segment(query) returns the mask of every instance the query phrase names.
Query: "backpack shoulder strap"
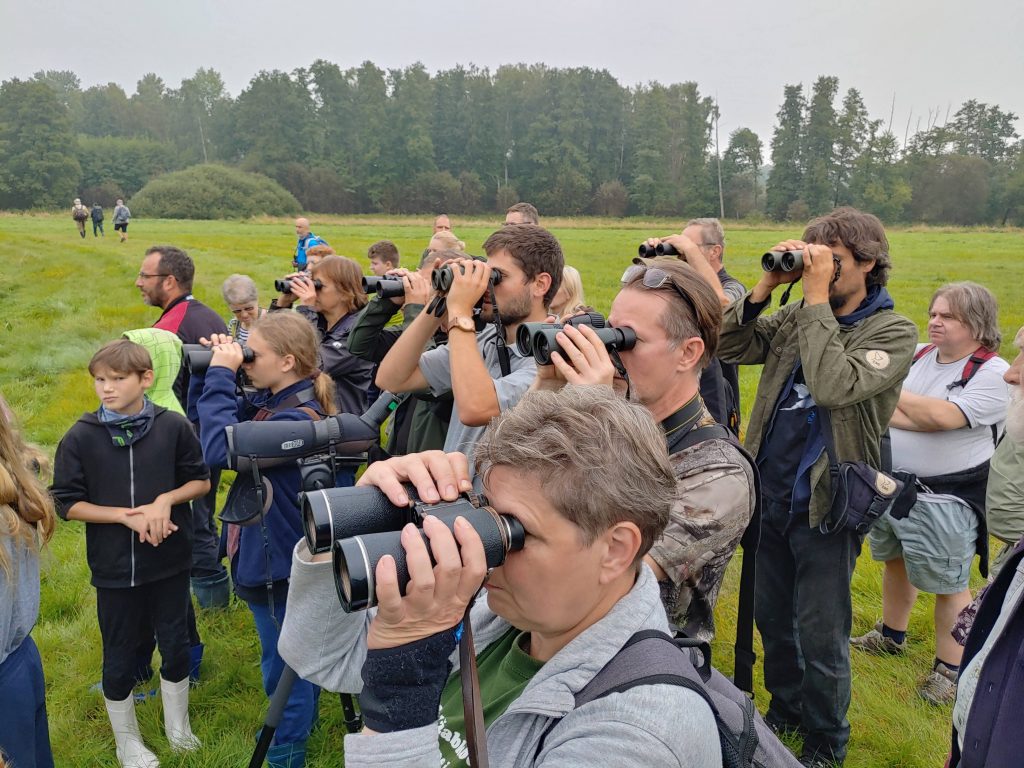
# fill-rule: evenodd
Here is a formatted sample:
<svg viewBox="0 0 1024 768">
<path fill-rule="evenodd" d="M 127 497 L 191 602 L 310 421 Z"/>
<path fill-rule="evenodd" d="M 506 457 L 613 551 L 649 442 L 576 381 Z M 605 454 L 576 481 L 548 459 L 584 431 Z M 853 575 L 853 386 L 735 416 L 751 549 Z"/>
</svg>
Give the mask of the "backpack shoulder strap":
<svg viewBox="0 0 1024 768">
<path fill-rule="evenodd" d="M 913 357 L 912 362 L 916 362 L 936 348 L 934 344 L 927 344 L 916 352 Z"/>
<path fill-rule="evenodd" d="M 998 354 L 994 351 L 983 347 L 979 347 L 970 355 L 962 371 L 960 380 L 950 385 L 950 388 L 961 387 L 966 387 L 967 384 L 986 362 L 990 360 Z"/>
<path fill-rule="evenodd" d="M 719 734 L 724 766 L 732 768 L 749 765 L 757 744 L 752 702 L 746 697 L 742 697 L 749 708 L 744 717 L 744 732 L 738 738 L 726 725 L 695 667 L 688 649 L 693 643 L 683 638 L 682 643 L 657 630 L 641 630 L 633 635 L 626 643 L 575 697 L 574 709 L 609 695 L 626 691 L 641 685 L 669 684 L 683 687 L 697 694 L 705 701 L 715 719 Z M 543 734 L 536 754 L 539 754 L 547 737 L 562 719 L 554 719 Z M 705 652 L 707 644 L 701 644 Z"/>
<path fill-rule="evenodd" d="M 678 439 L 669 452 L 675 453 L 709 439 L 724 439 L 731 443 L 740 453 L 751 468 L 754 484 L 755 503 L 753 513 L 740 542 L 743 552 L 741 569 L 735 644 L 734 649 L 734 670 L 733 679 L 736 686 L 748 694 L 753 695 L 753 667 L 757 658 L 753 648 L 755 570 L 756 554 L 759 545 L 761 522 L 761 498 L 759 473 L 756 462 L 742 446 L 734 434 L 724 426 L 716 423 L 692 429 Z"/>
</svg>

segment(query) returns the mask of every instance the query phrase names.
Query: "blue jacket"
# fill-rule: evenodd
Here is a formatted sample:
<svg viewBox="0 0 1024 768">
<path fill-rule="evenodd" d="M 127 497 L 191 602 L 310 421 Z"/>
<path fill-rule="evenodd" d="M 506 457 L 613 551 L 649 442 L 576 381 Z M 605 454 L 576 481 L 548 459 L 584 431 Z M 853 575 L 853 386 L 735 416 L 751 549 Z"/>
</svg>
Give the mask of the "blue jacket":
<svg viewBox="0 0 1024 768">
<path fill-rule="evenodd" d="M 227 447 L 225 427 L 252 419 L 262 405 L 271 409 L 310 384 L 306 381 L 298 382 L 272 395 L 264 390 L 253 404 L 235 396 L 235 374 L 228 369 L 219 366 L 208 368 L 204 381 L 199 376 L 202 393 L 197 400 L 203 456 L 210 467 L 227 468 Z M 294 545 L 303 535 L 300 510 L 297 501 L 301 486 L 300 472 L 296 464 L 286 464 L 261 471 L 273 487 L 272 504 L 265 518 L 269 541 L 271 581 L 280 582 L 288 579 Z M 267 569 L 261 525 L 249 525 L 242 528 L 238 551 L 231 563 L 235 583 L 241 587 L 258 588 L 267 582 Z M 295 408 L 273 414 L 268 420 L 309 420 L 308 414 Z M 322 409 L 315 399 L 301 404 L 322 414 Z"/>
<path fill-rule="evenodd" d="M 309 233 L 304 237 L 298 239 L 293 263 L 296 268 L 305 270 L 307 262 L 306 250 L 318 245 L 329 245 L 326 241 L 313 233 Z"/>
</svg>

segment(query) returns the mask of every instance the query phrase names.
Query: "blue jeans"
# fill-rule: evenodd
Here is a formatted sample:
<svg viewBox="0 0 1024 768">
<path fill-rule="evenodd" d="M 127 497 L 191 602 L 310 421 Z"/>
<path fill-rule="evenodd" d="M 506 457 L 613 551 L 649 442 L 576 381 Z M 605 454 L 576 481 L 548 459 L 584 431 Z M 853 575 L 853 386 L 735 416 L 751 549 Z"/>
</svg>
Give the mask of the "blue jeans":
<svg viewBox="0 0 1024 768">
<path fill-rule="evenodd" d="M 27 637 L 0 665 L 0 736 L 0 752 L 17 768 L 53 768 L 54 764 L 51 749 L 45 700 L 45 688 L 41 659 L 32 637 Z M 0 764 L 7 764 L 0 758 Z"/>
<path fill-rule="evenodd" d="M 296 679 L 271 745 L 303 743 L 307 740 L 315 718 L 319 688 L 308 681 Z M 283 669 L 284 663 L 277 650 L 279 635 L 279 625 L 283 624 L 286 606 L 283 601 L 275 601 L 274 612 L 277 622 L 276 626 L 271 615 L 269 606 L 246 601 L 254 617 L 261 646 L 261 669 L 264 689 L 269 698 L 274 692 Z"/>
<path fill-rule="evenodd" d="M 766 719 L 774 724 L 804 731 L 804 754 L 831 758 L 841 763 L 845 758 L 850 729 L 847 715 L 851 693 L 849 642 L 852 619 L 850 584 L 862 538 L 844 529 L 829 535 L 808 526 L 807 515 L 799 516 L 790 529 L 785 531 L 790 515 L 788 506 L 763 499 L 761 538 L 756 558 L 755 619 L 763 641 L 765 686 L 772 696 Z"/>
</svg>

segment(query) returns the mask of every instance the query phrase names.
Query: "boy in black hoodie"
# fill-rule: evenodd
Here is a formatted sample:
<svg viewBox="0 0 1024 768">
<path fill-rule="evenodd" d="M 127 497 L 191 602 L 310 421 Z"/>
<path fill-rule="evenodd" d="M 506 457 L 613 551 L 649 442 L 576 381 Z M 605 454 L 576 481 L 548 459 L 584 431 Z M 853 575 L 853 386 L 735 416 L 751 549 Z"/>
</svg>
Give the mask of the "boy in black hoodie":
<svg viewBox="0 0 1024 768">
<path fill-rule="evenodd" d="M 107 344 L 96 353 L 88 365 L 101 406 L 96 412 L 84 414 L 62 439 L 56 451 L 53 492 L 61 518 L 86 521 L 87 560 L 97 592 L 97 611 L 103 646 L 103 692 L 117 747 L 117 755 L 122 768 L 156 768 L 158 759 L 143 745 L 135 715 L 133 694 L 136 650 L 146 633 L 155 630 L 162 658 L 161 682 L 165 727 L 172 750 L 195 750 L 200 745 L 190 728 L 188 713 L 189 639 L 187 625 L 193 520 L 188 503 L 209 490 L 209 472 L 203 461 L 200 445 L 187 419 L 152 403 L 144 396 L 153 379 L 151 357 L 142 346 L 124 339 Z"/>
</svg>

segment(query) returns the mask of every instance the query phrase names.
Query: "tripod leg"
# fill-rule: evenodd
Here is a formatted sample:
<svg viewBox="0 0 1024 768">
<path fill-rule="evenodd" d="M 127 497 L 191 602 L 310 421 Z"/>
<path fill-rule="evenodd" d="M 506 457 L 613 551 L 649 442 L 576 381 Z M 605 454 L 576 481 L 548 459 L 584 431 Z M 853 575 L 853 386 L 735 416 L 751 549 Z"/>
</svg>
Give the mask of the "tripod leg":
<svg viewBox="0 0 1024 768">
<path fill-rule="evenodd" d="M 249 763 L 249 768 L 261 768 L 269 750 L 271 742 L 282 717 L 283 711 L 290 695 L 297 675 L 289 666 L 285 665 L 269 705 L 256 747 Z"/>
<path fill-rule="evenodd" d="M 362 726 L 362 722 L 360 714 L 356 710 L 353 695 L 345 693 L 339 693 L 340 698 L 343 711 L 344 724 L 348 733 L 354 734 L 361 730 Z"/>
</svg>

